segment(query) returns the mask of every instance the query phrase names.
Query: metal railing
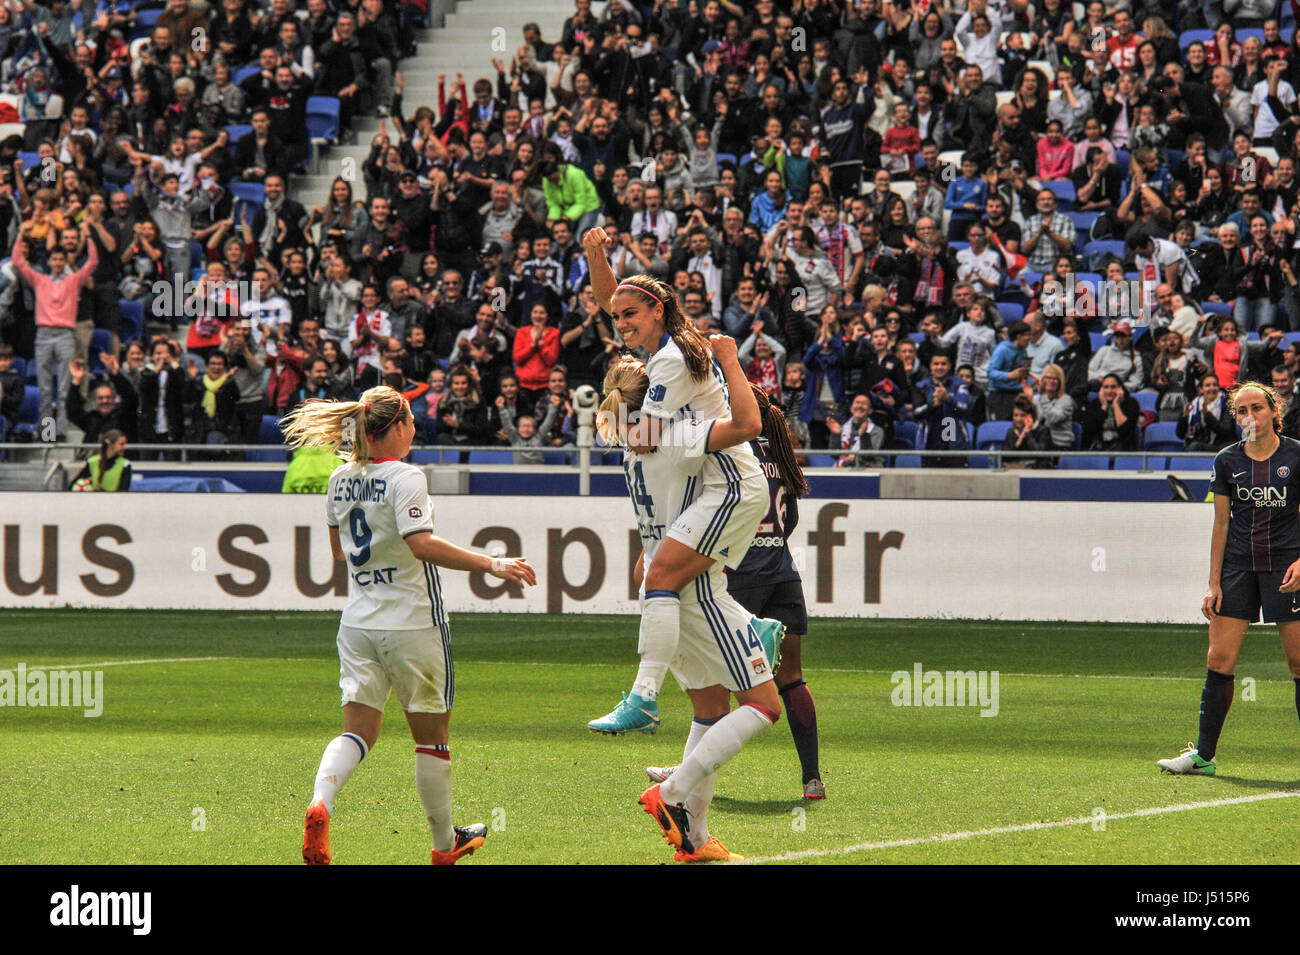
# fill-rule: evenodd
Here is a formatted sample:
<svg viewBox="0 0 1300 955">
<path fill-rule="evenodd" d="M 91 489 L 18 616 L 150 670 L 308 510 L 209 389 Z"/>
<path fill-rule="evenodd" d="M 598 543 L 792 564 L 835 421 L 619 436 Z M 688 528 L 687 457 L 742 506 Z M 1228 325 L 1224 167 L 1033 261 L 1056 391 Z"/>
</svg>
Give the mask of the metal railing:
<svg viewBox="0 0 1300 955">
<path fill-rule="evenodd" d="M 1142 459 L 1138 473 L 1150 472 L 1152 462 L 1186 460 L 1202 461 L 1213 456 L 1213 452 L 1115 451 L 1015 451 L 995 449 L 971 450 L 923 450 L 894 448 L 841 451 L 834 449 L 798 449 L 796 453 L 814 459 L 809 467 L 825 467 L 815 459 L 884 459 L 886 467 L 893 467 L 893 458 L 912 457 L 924 460 L 949 459 L 984 460 L 983 470 L 1005 470 L 1005 460 L 1057 461 L 1061 458 Z M 233 444 L 217 445 L 186 443 L 172 444 L 132 443 L 127 454 L 136 463 L 223 464 L 258 464 L 277 467 L 287 462 L 290 450 L 276 445 L 254 444 Z M 460 460 L 474 453 L 508 454 L 517 459 L 521 455 L 566 458 L 562 464 L 551 463 L 545 466 L 582 467 L 584 457 L 596 457 L 595 466 L 601 466 L 604 456 L 622 453 L 619 448 L 541 447 L 513 447 L 498 445 L 426 445 L 413 445 L 408 460 L 417 464 L 453 465 L 471 463 L 480 466 L 493 466 L 494 462 Z M 18 452 L 24 462 L 58 463 L 77 459 L 66 452 L 97 452 L 98 443 L 0 443 L 0 464 L 14 460 L 10 452 Z M 239 456 L 257 455 L 251 460 Z"/>
</svg>

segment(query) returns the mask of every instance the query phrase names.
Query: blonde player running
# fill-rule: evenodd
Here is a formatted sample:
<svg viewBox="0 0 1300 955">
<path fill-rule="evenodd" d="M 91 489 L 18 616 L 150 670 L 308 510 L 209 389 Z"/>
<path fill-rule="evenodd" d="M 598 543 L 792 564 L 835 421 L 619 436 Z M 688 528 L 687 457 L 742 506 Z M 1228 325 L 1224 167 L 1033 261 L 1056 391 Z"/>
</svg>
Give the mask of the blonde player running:
<svg viewBox="0 0 1300 955">
<path fill-rule="evenodd" d="M 699 486 L 697 495 L 670 528 L 645 570 L 645 589 L 640 630 L 641 663 L 631 691 L 610 714 L 587 724 L 592 731 L 615 734 L 638 730 L 652 734 L 660 725 L 657 696 L 679 640 L 681 593 L 697 578 L 722 564 L 733 569 L 739 566 L 766 511 L 767 489 L 762 470 L 748 445 L 743 442 L 717 450 L 717 466 L 726 480 L 706 488 Z M 625 436 L 630 447 L 644 453 L 659 444 L 664 425 L 679 419 L 718 420 L 731 418 L 727 383 L 706 339 L 683 314 L 673 288 L 647 275 L 634 275 L 618 283 L 603 251 L 609 240 L 603 229 L 590 229 L 583 238 L 593 287 L 599 305 L 614 317 L 615 325 L 628 348 L 647 350 L 651 356 L 645 367 L 649 383 L 640 407 L 643 419 Z"/>
<path fill-rule="evenodd" d="M 783 628 L 774 621 L 756 620 L 727 593 L 724 569 L 714 564 L 684 591 L 680 602 L 680 637 L 670 662 L 674 676 L 691 697 L 694 716 L 682 763 L 669 780 L 646 789 L 639 800 L 675 848 L 677 861 L 703 861 L 735 858 L 708 829 L 708 812 L 719 767 L 735 755 L 747 741 L 774 724 L 780 715 L 780 703 L 772 681 L 776 652 Z M 692 500 L 728 483 L 733 462 L 720 450 L 755 437 L 762 431 L 762 417 L 738 361 L 734 340 L 716 335 L 710 341 L 737 399 L 733 416 L 712 420 L 677 420 L 665 425 L 657 449 L 628 452 L 623 466 L 643 545 L 637 576 L 654 563 L 673 532 L 693 512 Z M 607 439 L 627 444 L 630 418 L 641 406 L 650 384 L 645 364 L 629 355 L 617 361 L 607 374 L 600 420 Z M 757 627 L 774 637 L 772 651 L 762 646 Z M 734 693 L 741 706 L 731 713 L 729 693 Z"/>
<path fill-rule="evenodd" d="M 432 534 L 432 509 L 423 472 L 399 460 L 407 455 L 415 432 L 410 406 L 394 389 L 384 386 L 369 389 L 355 402 L 308 401 L 285 418 L 284 432 L 291 447 L 317 446 L 334 450 L 350 442 L 352 459 L 332 472 L 325 504 L 334 559 L 347 562 L 350 589 L 338 632 L 344 732 L 325 747 L 306 819 L 302 859 L 308 864 L 330 863 L 329 824 L 336 795 L 377 740 L 389 691 L 397 693 L 415 743 L 415 779 L 433 840 L 432 863 L 451 865 L 485 843 L 486 825 L 451 826 L 451 774 L 448 727 L 454 695 L 454 679 L 448 626 L 437 567 L 477 571 L 532 586 L 536 573 L 523 558 L 494 558 L 455 546 Z"/>
</svg>

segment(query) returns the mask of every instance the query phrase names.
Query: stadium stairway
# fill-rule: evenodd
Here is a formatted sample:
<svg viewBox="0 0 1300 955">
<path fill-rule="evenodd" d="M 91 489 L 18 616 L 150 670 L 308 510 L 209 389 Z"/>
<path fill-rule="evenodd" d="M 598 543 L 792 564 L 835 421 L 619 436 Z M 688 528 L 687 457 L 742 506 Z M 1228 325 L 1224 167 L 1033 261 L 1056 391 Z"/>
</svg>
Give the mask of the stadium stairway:
<svg viewBox="0 0 1300 955">
<path fill-rule="evenodd" d="M 421 104 L 437 108 L 437 74 L 445 73 L 447 97 L 454 95 L 456 73 L 463 73 L 470 99 L 474 82 L 483 76 L 497 82 L 491 59 L 499 58 L 507 64 L 523 42 L 522 27 L 526 22 L 536 22 L 541 28 L 543 40 L 551 44 L 559 41 L 565 19 L 573 13 L 573 0 L 535 0 L 527 4 L 514 0 L 460 0 L 445 17 L 443 25 L 413 31 L 418 47 L 417 56 L 400 61 L 398 69 L 404 79 L 403 112 L 409 118 Z M 343 172 L 345 159 L 353 160 L 355 197 L 365 199 L 364 179 L 360 167 L 369 155 L 370 143 L 379 128 L 379 117 L 356 117 L 350 126 L 356 137 L 353 144 L 339 143 L 319 152 L 310 174 L 294 177 L 293 196 L 309 210 L 328 201 L 331 182 Z M 438 2 L 433 3 L 432 23 L 437 23 Z M 597 17 L 604 4 L 592 4 Z M 384 127 L 392 134 L 391 120 Z"/>
</svg>

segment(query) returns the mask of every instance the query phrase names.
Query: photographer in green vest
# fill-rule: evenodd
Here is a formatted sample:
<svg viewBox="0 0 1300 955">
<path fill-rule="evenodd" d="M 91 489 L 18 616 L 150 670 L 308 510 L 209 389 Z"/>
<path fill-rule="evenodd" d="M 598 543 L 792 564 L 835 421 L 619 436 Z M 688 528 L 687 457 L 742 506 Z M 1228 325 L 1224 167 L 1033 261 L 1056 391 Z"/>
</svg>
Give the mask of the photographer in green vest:
<svg viewBox="0 0 1300 955">
<path fill-rule="evenodd" d="M 109 429 L 102 434 L 99 453 L 91 456 L 73 483 L 72 491 L 126 491 L 130 489 L 131 477 L 130 462 L 125 456 L 128 442 L 123 432 L 117 429 Z"/>
</svg>

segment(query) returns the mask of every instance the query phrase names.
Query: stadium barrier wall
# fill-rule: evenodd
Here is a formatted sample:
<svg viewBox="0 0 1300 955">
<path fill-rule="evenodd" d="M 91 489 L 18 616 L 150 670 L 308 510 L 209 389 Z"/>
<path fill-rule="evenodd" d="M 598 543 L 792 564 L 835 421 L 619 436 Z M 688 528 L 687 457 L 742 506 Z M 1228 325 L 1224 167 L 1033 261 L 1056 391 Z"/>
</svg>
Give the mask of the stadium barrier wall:
<svg viewBox="0 0 1300 955">
<path fill-rule="evenodd" d="M 805 499 L 791 544 L 813 616 L 1200 623 L 1199 602 L 1205 586 L 1212 512 L 1208 504 L 1149 503 L 954 501 L 845 501 Z M 348 567 L 331 562 L 321 497 L 298 495 L 40 495 L 0 493 L 0 607 L 57 607 L 277 610 L 339 610 L 344 604 Z M 641 547 L 628 502 L 612 498 L 547 498 L 515 496 L 473 497 L 434 496 L 435 532 L 461 545 L 526 556 L 539 570 L 539 585 L 522 590 L 485 575 L 443 572 L 444 596 L 450 611 L 635 613 L 638 606 L 630 575 Z"/>
</svg>

